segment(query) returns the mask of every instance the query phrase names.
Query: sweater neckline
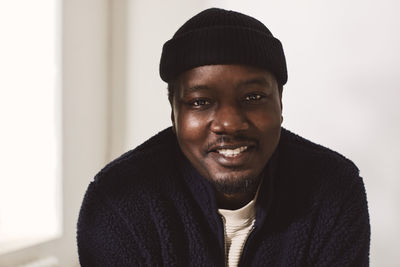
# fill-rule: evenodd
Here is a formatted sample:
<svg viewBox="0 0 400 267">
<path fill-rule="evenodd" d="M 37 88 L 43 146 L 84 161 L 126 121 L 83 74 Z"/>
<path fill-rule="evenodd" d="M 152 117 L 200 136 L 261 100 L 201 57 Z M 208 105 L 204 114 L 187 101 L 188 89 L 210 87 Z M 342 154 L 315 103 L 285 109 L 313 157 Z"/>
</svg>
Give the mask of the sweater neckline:
<svg viewBox="0 0 400 267">
<path fill-rule="evenodd" d="M 177 148 L 179 155 L 177 160 L 182 177 L 190 191 L 194 199 L 200 208 L 206 219 L 211 229 L 219 238 L 219 242 L 222 248 L 224 246 L 223 239 L 224 232 L 222 219 L 218 212 L 218 208 L 214 191 L 212 184 L 200 174 L 184 155 L 177 143 Z M 279 146 L 278 147 L 267 164 L 262 173 L 262 179 L 260 187 L 257 194 L 257 198 L 254 203 L 256 211 L 256 216 L 255 227 L 263 224 L 270 208 L 273 197 L 273 184 L 277 174 L 276 170 Z"/>
</svg>

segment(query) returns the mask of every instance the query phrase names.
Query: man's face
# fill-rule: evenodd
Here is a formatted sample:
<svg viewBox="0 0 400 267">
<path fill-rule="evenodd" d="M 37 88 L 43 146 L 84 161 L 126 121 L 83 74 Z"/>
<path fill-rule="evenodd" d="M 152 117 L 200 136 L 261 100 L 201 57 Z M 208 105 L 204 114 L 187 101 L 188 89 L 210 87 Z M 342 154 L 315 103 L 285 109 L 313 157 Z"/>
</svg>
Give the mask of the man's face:
<svg viewBox="0 0 400 267">
<path fill-rule="evenodd" d="M 202 176 L 209 180 L 218 190 L 228 194 L 244 192 L 248 186 L 259 181 L 259 176 L 277 146 L 280 136 L 282 107 L 281 98 L 276 80 L 272 74 L 264 70 L 242 65 L 211 65 L 194 68 L 181 74 L 177 82 L 172 104 L 172 119 L 178 141 L 181 149 L 185 155 Z"/>
</svg>

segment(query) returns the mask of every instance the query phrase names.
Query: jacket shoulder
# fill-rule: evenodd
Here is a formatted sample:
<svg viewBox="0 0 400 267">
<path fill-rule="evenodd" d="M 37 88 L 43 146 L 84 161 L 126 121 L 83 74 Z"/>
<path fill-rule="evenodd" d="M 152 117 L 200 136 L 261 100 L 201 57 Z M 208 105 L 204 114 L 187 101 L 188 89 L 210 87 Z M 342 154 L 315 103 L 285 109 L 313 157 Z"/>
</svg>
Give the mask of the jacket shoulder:
<svg viewBox="0 0 400 267">
<path fill-rule="evenodd" d="M 131 150 L 122 155 L 108 164 L 96 175 L 93 183 L 107 191 L 118 189 L 122 189 L 128 186 L 140 187 L 140 185 L 145 185 L 157 178 L 159 178 L 161 174 L 166 174 L 174 168 L 176 157 L 173 155 L 176 155 L 178 147 L 175 135 L 170 126 L 149 139 L 134 149 Z"/>
<path fill-rule="evenodd" d="M 358 176 L 359 170 L 355 164 L 349 159 L 339 153 L 321 145 L 317 144 L 289 131 L 289 130 L 282 128 L 281 138 L 280 143 L 280 149 L 285 156 L 294 160 L 299 164 L 304 164 L 311 163 L 315 166 L 327 167 L 332 170 L 336 169 L 343 170 Z"/>
</svg>

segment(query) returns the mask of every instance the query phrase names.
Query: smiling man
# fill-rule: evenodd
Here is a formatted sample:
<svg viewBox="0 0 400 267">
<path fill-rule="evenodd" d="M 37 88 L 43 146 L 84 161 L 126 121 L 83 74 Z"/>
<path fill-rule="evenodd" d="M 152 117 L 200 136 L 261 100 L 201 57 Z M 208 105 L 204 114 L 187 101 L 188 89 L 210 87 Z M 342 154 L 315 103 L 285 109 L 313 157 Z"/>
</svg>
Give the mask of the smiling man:
<svg viewBox="0 0 400 267">
<path fill-rule="evenodd" d="M 173 86 L 172 107 L 172 117 L 173 127 L 181 150 L 201 175 L 210 181 L 214 187 L 217 198 L 218 206 L 224 208 L 237 209 L 243 206 L 253 198 L 261 180 L 261 173 L 278 145 L 282 118 L 281 113 L 281 90 L 273 74 L 268 71 L 259 68 L 242 65 L 230 65 L 209 65 L 197 67 L 182 73 Z"/>
<path fill-rule="evenodd" d="M 89 186 L 81 210 L 78 225 L 78 246 L 81 266 L 369 266 L 370 225 L 364 185 L 357 168 L 352 162 L 339 154 L 302 138 L 281 127 L 282 119 L 282 89 L 287 80 L 286 62 L 281 44 L 261 22 L 244 14 L 214 8 L 203 11 L 187 21 L 163 47 L 160 65 L 160 76 L 168 85 L 172 126 L 106 166 Z"/>
</svg>

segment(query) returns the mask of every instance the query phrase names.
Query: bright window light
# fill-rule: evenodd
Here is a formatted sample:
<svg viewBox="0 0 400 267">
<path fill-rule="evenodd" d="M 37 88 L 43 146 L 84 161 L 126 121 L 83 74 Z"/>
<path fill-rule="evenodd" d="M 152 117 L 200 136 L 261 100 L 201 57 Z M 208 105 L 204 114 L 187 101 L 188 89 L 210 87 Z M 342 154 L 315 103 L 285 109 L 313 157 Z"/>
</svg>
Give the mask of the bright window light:
<svg viewBox="0 0 400 267">
<path fill-rule="evenodd" d="M 60 183 L 60 133 L 59 129 L 60 107 L 58 99 L 60 94 L 59 81 L 60 66 L 58 55 L 58 38 L 59 34 L 58 11 L 58 0 L 0 0 L 0 186 L 0 253 L 7 252 L 60 236 L 61 222 L 60 214 L 61 200 L 59 187 Z"/>
</svg>

